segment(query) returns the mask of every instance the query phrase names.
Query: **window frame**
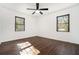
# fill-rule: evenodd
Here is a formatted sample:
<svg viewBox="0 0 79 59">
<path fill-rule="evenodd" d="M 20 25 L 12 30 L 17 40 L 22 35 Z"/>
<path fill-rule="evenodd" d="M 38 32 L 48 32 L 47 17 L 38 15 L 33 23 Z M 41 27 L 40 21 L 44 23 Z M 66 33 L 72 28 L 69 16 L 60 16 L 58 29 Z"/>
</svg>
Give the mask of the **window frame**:
<svg viewBox="0 0 79 59">
<path fill-rule="evenodd" d="M 24 17 L 15 16 L 15 31 L 21 31 L 25 31 L 25 19 Z M 19 18 L 23 20 L 23 24 L 18 24 L 16 23 L 17 19 L 18 18 Z M 16 26 L 20 25 L 18 26 L 23 25 L 24 27 L 22 30 L 21 29 L 17 30 L 16 27 Z"/>
<path fill-rule="evenodd" d="M 57 24 L 56 28 L 57 32 L 70 32 L 70 14 L 67 14 L 59 16 L 56 17 L 57 21 L 56 26 Z M 69 30 L 67 31 L 59 31 L 59 27 L 58 29 L 59 24 L 67 24 L 68 25 L 67 29 Z M 64 16 L 68 16 L 68 23 L 59 23 L 58 20 L 59 17 L 66 17 Z M 63 20 L 64 20 L 64 19 L 63 18 Z"/>
</svg>

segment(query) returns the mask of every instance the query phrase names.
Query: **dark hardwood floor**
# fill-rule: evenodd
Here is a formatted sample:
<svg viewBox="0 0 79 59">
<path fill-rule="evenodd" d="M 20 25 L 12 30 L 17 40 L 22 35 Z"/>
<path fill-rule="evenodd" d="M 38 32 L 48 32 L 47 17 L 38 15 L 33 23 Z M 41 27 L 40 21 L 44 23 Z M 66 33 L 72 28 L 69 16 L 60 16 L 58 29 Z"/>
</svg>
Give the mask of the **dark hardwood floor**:
<svg viewBox="0 0 79 59">
<path fill-rule="evenodd" d="M 20 50 L 17 46 L 17 44 L 25 42 L 28 42 L 32 44 L 32 46 L 33 46 L 41 52 L 37 55 L 79 55 L 79 45 L 77 44 L 70 43 L 61 41 L 59 41 L 51 39 L 44 38 L 36 36 L 34 37 L 26 38 L 12 41 L 2 43 L 0 46 L 0 55 L 20 55 L 19 51 L 20 53 Z"/>
</svg>

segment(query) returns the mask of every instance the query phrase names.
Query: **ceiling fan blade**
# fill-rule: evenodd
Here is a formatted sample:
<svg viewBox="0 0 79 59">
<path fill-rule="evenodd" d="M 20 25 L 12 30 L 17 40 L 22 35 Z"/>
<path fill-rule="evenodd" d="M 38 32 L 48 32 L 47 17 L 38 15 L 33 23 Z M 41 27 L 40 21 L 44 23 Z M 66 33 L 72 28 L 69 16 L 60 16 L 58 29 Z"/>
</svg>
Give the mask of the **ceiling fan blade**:
<svg viewBox="0 0 79 59">
<path fill-rule="evenodd" d="M 36 3 L 36 8 L 38 11 L 39 7 L 39 3 Z"/>
<path fill-rule="evenodd" d="M 35 10 L 37 9 L 27 8 L 27 10 Z"/>
<path fill-rule="evenodd" d="M 34 14 L 36 12 L 34 11 L 32 14 Z"/>
<path fill-rule="evenodd" d="M 48 8 L 40 8 L 42 9 L 38 9 L 41 10 L 48 10 Z"/>
<path fill-rule="evenodd" d="M 41 11 L 38 13 L 43 14 Z"/>
</svg>

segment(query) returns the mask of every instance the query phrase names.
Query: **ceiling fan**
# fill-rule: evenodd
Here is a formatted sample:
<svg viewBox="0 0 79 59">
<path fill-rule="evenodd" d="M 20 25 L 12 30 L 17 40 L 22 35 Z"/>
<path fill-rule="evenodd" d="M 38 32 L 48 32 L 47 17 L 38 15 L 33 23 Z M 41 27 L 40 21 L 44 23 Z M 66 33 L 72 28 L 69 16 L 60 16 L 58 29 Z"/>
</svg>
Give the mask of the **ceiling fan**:
<svg viewBox="0 0 79 59">
<path fill-rule="evenodd" d="M 36 9 L 28 8 L 26 9 L 29 10 L 36 10 L 31 14 L 35 14 L 36 12 L 41 14 L 42 16 L 43 12 L 40 11 L 48 10 L 48 8 L 39 8 L 39 3 L 36 3 Z"/>
</svg>

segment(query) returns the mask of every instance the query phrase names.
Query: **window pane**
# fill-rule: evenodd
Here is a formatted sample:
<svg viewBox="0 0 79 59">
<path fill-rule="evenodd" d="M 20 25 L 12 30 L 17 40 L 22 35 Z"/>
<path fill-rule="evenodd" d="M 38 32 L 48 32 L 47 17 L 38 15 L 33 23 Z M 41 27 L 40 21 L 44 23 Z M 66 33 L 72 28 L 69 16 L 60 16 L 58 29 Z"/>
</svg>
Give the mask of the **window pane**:
<svg viewBox="0 0 79 59">
<path fill-rule="evenodd" d="M 24 24 L 24 19 L 18 18 L 16 18 L 16 24 Z"/>
<path fill-rule="evenodd" d="M 58 28 L 58 31 L 68 31 L 68 24 L 63 23 L 59 23 L 58 26 L 59 30 Z"/>
<path fill-rule="evenodd" d="M 23 25 L 16 25 L 16 31 L 24 31 L 26 29 L 24 27 L 26 26 Z"/>
</svg>

